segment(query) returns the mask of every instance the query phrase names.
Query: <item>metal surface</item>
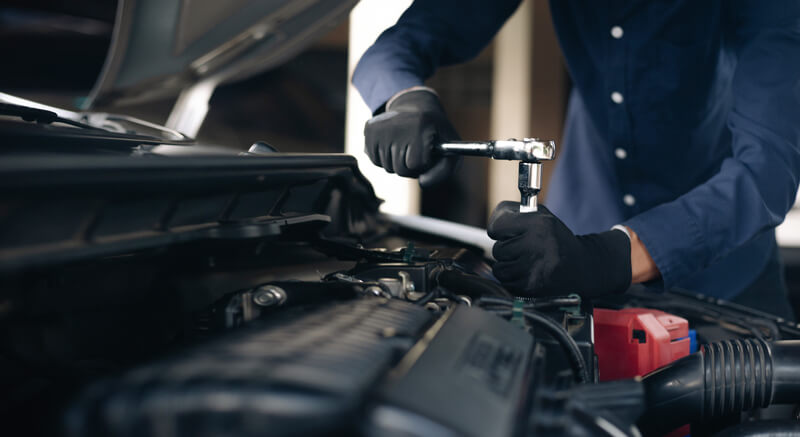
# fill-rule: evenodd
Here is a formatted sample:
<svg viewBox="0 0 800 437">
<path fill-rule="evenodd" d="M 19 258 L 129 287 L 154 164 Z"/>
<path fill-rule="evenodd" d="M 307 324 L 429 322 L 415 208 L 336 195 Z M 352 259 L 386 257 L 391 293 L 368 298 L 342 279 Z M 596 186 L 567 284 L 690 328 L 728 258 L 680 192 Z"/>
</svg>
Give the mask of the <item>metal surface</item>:
<svg viewBox="0 0 800 437">
<path fill-rule="evenodd" d="M 541 188 L 541 161 L 553 160 L 555 156 L 555 142 L 551 140 L 542 141 L 537 139 L 526 138 L 522 140 L 489 141 L 481 142 L 457 142 L 443 143 L 437 146 L 438 150 L 445 154 L 454 154 L 470 156 L 482 156 L 500 160 L 520 160 L 518 172 L 518 186 L 521 194 L 520 209 L 521 213 L 537 212 L 538 208 L 537 196 Z"/>
<path fill-rule="evenodd" d="M 403 296 L 407 299 L 411 301 L 416 301 L 422 298 L 425 294 L 424 292 L 416 291 L 416 287 L 411 276 L 408 272 L 403 271 L 399 271 L 398 274 L 401 280 L 402 286 Z"/>
<path fill-rule="evenodd" d="M 436 235 L 479 249 L 485 257 L 492 259 L 492 248 L 495 241 L 488 237 L 485 229 L 437 219 L 423 216 L 403 215 L 388 215 L 382 215 L 387 220 L 403 228 L 414 231 Z"/>
<path fill-rule="evenodd" d="M 439 150 L 445 153 L 473 156 L 482 156 L 489 157 L 500 160 L 516 160 L 533 163 L 553 159 L 555 155 L 555 142 L 551 140 L 545 141 L 528 138 L 521 140 L 490 141 L 480 142 L 457 142 L 443 143 L 438 146 Z"/>
<path fill-rule="evenodd" d="M 404 293 L 403 292 L 403 285 L 400 279 L 393 277 L 383 277 L 376 280 L 387 289 L 392 297 L 402 297 Z"/>
<path fill-rule="evenodd" d="M 518 170 L 518 187 L 521 194 L 520 212 L 525 213 L 530 212 L 534 212 L 538 210 L 537 195 L 541 188 L 541 163 L 536 163 L 520 162 Z"/>
<path fill-rule="evenodd" d="M 0 103 L 4 103 L 49 111 L 54 113 L 59 117 L 90 128 L 99 129 L 113 133 L 131 135 L 144 135 L 170 144 L 182 143 L 193 144 L 194 142 L 192 138 L 176 130 L 132 117 L 123 115 L 95 112 L 77 112 L 47 105 L 8 94 L 0 92 Z"/>
<path fill-rule="evenodd" d="M 184 133 L 195 138 L 205 119 L 209 109 L 209 102 L 217 85 L 217 80 L 209 79 L 197 83 L 183 90 L 176 101 L 166 122 L 166 126 L 170 128 Z"/>
<path fill-rule="evenodd" d="M 287 297 L 286 291 L 282 288 L 274 285 L 267 285 L 260 287 L 252 293 L 252 300 L 256 305 L 264 307 L 277 306 L 281 305 L 286 301 Z"/>
</svg>

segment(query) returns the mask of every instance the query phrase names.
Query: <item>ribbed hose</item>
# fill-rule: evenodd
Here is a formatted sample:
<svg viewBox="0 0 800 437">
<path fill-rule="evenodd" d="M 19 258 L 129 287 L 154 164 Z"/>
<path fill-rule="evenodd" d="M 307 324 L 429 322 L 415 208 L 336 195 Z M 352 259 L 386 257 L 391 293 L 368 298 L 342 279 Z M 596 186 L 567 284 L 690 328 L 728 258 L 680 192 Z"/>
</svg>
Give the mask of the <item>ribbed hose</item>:
<svg viewBox="0 0 800 437">
<path fill-rule="evenodd" d="M 736 339 L 704 345 L 701 351 L 677 361 L 646 376 L 643 381 L 646 395 L 646 411 L 639 421 L 640 429 L 646 434 L 663 433 L 683 424 L 745 411 L 778 403 L 794 403 L 800 401 L 800 341 L 780 341 L 769 343 L 756 339 Z"/>
<path fill-rule="evenodd" d="M 708 344 L 703 346 L 704 362 L 704 384 L 706 390 L 703 409 L 705 417 L 716 417 L 770 405 L 772 392 L 773 361 L 768 344 L 758 339 L 738 339 Z"/>
</svg>

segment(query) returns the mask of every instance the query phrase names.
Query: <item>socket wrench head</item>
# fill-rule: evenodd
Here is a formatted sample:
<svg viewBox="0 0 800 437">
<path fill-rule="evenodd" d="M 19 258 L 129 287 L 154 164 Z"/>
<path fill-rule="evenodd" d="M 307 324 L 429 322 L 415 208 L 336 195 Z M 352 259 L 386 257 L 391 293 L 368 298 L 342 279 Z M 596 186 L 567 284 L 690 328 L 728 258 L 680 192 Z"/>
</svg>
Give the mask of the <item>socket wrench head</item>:
<svg viewBox="0 0 800 437">
<path fill-rule="evenodd" d="M 520 212 L 523 213 L 536 212 L 538 209 L 537 196 L 541 187 L 541 171 L 542 167 L 541 163 L 536 162 L 532 163 L 526 162 L 520 162 L 518 168 L 518 187 L 521 195 Z"/>
<path fill-rule="evenodd" d="M 530 163 L 553 160 L 555 156 L 555 142 L 551 140 L 541 140 L 533 138 L 526 138 L 521 141 L 517 140 L 494 141 L 492 157 L 495 159 L 508 160 L 518 160 L 524 162 Z"/>
</svg>

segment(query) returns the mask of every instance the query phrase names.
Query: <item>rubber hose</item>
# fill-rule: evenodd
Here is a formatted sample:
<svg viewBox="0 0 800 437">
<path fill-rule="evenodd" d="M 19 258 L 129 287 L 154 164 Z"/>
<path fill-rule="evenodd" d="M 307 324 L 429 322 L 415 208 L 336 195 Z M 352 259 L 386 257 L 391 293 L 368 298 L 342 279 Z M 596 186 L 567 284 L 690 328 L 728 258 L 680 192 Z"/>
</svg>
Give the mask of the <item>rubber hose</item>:
<svg viewBox="0 0 800 437">
<path fill-rule="evenodd" d="M 508 298 L 514 297 L 508 291 L 499 284 L 490 280 L 456 270 L 449 269 L 439 272 L 436 278 L 437 282 L 442 286 L 458 294 L 465 294 L 474 299 L 486 295 Z"/>
<path fill-rule="evenodd" d="M 767 420 L 763 421 L 747 422 L 741 424 L 724 430 L 715 436 L 718 437 L 787 437 L 800 435 L 800 422 L 793 420 Z"/>
<path fill-rule="evenodd" d="M 735 339 L 704 345 L 701 351 L 681 359 L 646 376 L 643 380 L 646 396 L 646 411 L 639 421 L 639 426 L 643 433 L 650 434 L 667 431 L 683 424 L 731 414 L 780 403 L 794 403 L 800 401 L 800 340 L 778 341 L 770 343 L 757 339 Z"/>
</svg>

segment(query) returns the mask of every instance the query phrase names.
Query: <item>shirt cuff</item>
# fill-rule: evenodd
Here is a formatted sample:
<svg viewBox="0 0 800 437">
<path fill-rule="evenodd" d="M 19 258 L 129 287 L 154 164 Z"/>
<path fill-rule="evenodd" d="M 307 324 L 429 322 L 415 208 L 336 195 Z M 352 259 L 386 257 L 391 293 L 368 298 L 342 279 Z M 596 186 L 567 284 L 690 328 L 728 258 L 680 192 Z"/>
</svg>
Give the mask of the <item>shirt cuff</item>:
<svg viewBox="0 0 800 437">
<path fill-rule="evenodd" d="M 432 88 L 425 86 L 414 86 L 403 90 L 393 95 L 386 103 L 386 109 L 389 110 L 391 105 L 395 100 L 401 96 L 411 92 L 420 91 L 426 91 L 431 93 L 438 97 L 438 93 Z"/>
<path fill-rule="evenodd" d="M 624 233 L 628 238 L 629 242 L 632 240 L 630 233 L 627 228 L 623 225 L 619 224 L 616 224 L 609 229 L 612 230 L 618 230 Z"/>
<path fill-rule="evenodd" d="M 663 281 L 665 290 L 672 288 L 675 284 L 701 269 L 700 260 L 707 259 L 706 246 L 703 236 L 695 220 L 684 210 L 680 204 L 670 203 L 655 207 L 622 223 L 634 231 L 642 242 L 658 268 Z"/>
<path fill-rule="evenodd" d="M 418 86 L 423 86 L 424 83 L 422 79 L 414 74 L 404 71 L 387 71 L 374 67 L 372 62 L 367 62 L 363 59 L 356 68 L 353 74 L 352 82 L 361 95 L 371 112 L 375 113 L 380 108 L 393 96 L 403 90 Z"/>
</svg>

